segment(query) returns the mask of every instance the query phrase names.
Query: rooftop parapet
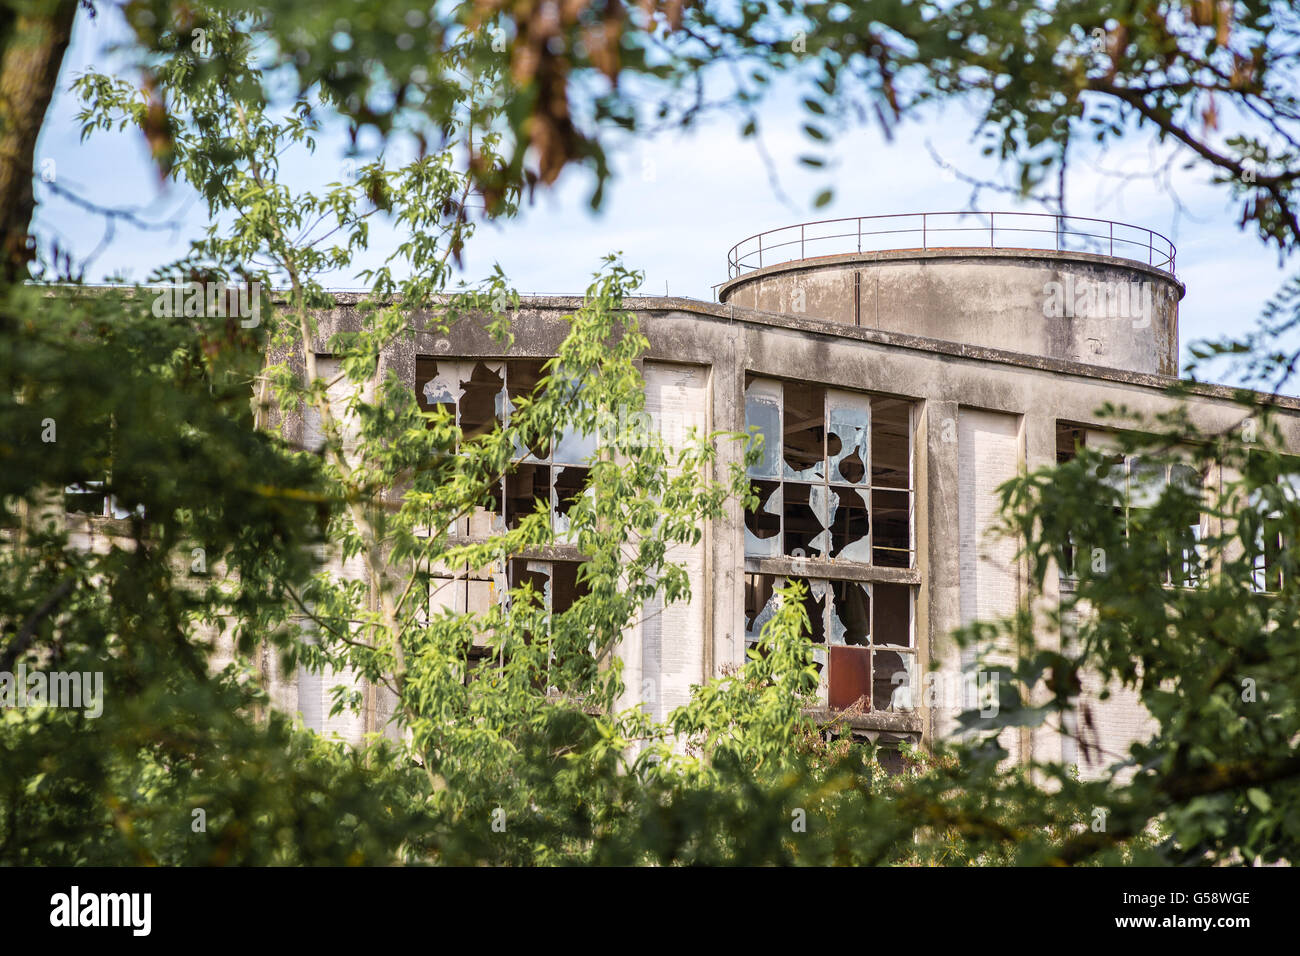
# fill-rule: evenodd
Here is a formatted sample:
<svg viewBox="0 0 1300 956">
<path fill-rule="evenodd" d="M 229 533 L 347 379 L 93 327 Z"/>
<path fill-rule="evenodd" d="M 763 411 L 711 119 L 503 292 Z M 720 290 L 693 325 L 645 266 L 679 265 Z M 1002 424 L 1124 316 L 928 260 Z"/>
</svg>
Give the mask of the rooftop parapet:
<svg viewBox="0 0 1300 956">
<path fill-rule="evenodd" d="M 766 311 L 861 326 L 1135 372 L 1172 376 L 1178 373 L 1178 303 L 1185 290 L 1174 274 L 1176 251 L 1169 239 L 1151 230 L 1107 220 L 1033 213 L 951 212 L 846 218 L 798 224 L 761 233 L 736 244 L 728 254 L 729 279 L 718 287 L 718 301 Z"/>
<path fill-rule="evenodd" d="M 768 266 L 832 255 L 869 252 L 962 249 L 1010 249 L 1090 253 L 1139 262 L 1174 275 L 1176 250 L 1172 242 L 1161 234 L 1142 227 L 1109 220 L 1039 213 L 966 211 L 909 213 L 821 220 L 780 227 L 745 238 L 730 249 L 727 256 L 729 280 Z"/>
</svg>

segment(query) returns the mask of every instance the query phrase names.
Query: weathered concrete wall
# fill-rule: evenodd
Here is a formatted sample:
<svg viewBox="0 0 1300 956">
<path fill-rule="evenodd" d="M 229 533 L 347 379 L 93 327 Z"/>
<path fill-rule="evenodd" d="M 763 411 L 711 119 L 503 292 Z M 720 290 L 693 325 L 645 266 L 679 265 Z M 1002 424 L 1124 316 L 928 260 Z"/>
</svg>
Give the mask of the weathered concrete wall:
<svg viewBox="0 0 1300 956">
<path fill-rule="evenodd" d="M 654 720 L 664 721 L 674 709 L 689 702 L 692 687 L 707 680 L 711 640 L 712 579 L 706 539 L 696 546 L 677 545 L 669 549 L 666 560 L 682 565 L 688 572 L 693 600 L 667 604 L 658 596 L 647 603 L 639 624 L 630 630 L 623 651 L 628 696 L 624 706 L 643 705 Z M 656 432 L 673 451 L 683 448 L 692 429 L 703 435 L 709 430 L 709 369 L 704 366 L 646 362 L 643 371 L 646 387 L 646 408 Z"/>
<path fill-rule="evenodd" d="M 998 532 L 1000 509 L 999 486 L 1015 477 L 1022 469 L 1020 416 L 962 407 L 958 425 L 958 487 L 960 607 L 962 625 L 1003 620 L 1016 614 L 1022 599 L 1022 576 L 1017 558 L 1017 541 Z M 979 679 L 986 665 L 1003 666 L 1013 663 L 1013 649 L 1000 647 L 966 647 L 940 663 L 943 668 L 959 667 L 962 677 L 962 699 L 952 700 L 951 690 L 944 701 L 944 716 L 953 721 L 961 709 L 984 703 L 979 693 L 991 685 Z M 1008 730 L 999 738 L 1014 760 L 1023 755 L 1025 747 L 1018 733 Z"/>
<path fill-rule="evenodd" d="M 917 567 L 900 573 L 917 585 L 917 644 L 922 660 L 941 670 L 954 667 L 951 631 L 962 623 L 963 582 L 958 543 L 961 533 L 959 419 L 986 413 L 1021 422 L 1014 467 L 1037 467 L 1053 459 L 1056 421 L 1099 424 L 1096 412 L 1105 401 L 1121 402 L 1141 413 L 1154 414 L 1174 404 L 1163 391 L 1170 377 L 966 343 L 938 340 L 795 315 L 781 315 L 686 300 L 657 298 L 632 301 L 651 344 L 645 360 L 648 369 L 669 363 L 707 370 L 710 428 L 743 430 L 745 373 L 916 399 L 921 410 L 915 443 Z M 707 574 L 691 579 L 696 601 L 705 601 L 704 619 L 689 615 L 688 640 L 705 642 L 703 672 L 715 675 L 744 657 L 743 517 L 735 504 L 706 538 Z M 518 357 L 553 355 L 566 331 L 562 316 L 580 304 L 573 298 L 525 299 L 515 325 L 516 344 L 508 351 L 471 322 L 442 333 L 418 334 L 414 348 L 418 354 L 476 357 Z M 640 689 L 631 675 L 650 677 L 646 665 L 666 660 L 695 668 L 697 651 L 670 647 L 674 634 L 667 631 L 648 646 L 639 634 L 623 648 L 630 692 Z M 1229 390 L 1203 386 L 1191 403 L 1192 419 L 1202 428 L 1226 428 L 1240 417 Z M 1108 718 L 1106 702 L 1098 712 L 1106 744 L 1122 752 L 1141 719 L 1124 707 Z M 879 722 L 924 728 L 926 735 L 947 733 L 944 714 L 928 714 L 922 695 L 915 724 L 882 714 Z M 1065 748 L 1059 736 L 1045 732 L 1015 742 L 1020 752 L 1059 753 Z M 1282 402 L 1290 413 L 1282 426 L 1292 447 L 1300 449 L 1300 402 Z M 739 456 L 738 448 L 722 448 L 720 467 Z M 899 575 L 898 569 L 877 569 L 871 573 Z"/>
<path fill-rule="evenodd" d="M 1182 285 L 1165 271 L 1123 259 L 1081 253 L 1017 250 L 915 250 L 826 257 L 767 267 L 727 283 L 718 291 L 721 302 L 757 309 L 1109 367 L 1127 371 L 1176 374 L 1178 366 L 1178 303 L 1184 292 Z"/>
<path fill-rule="evenodd" d="M 937 253 L 922 263 L 879 260 L 881 282 L 889 274 L 932 297 L 924 309 L 902 294 L 874 320 L 856 326 L 841 313 L 819 317 L 813 312 L 778 314 L 739 307 L 741 287 L 726 305 L 657 297 L 631 301 L 651 345 L 643 361 L 651 416 L 668 436 L 691 424 L 718 430 L 743 430 L 745 374 L 901 397 L 916 402 L 914 458 L 917 557 L 914 569 L 870 568 L 865 578 L 916 586 L 916 644 L 923 668 L 952 673 L 961 670 L 950 632 L 973 618 L 1009 613 L 1024 595 L 1023 569 L 989 582 L 997 564 L 1010 565 L 1006 547 L 983 537 L 992 518 L 992 488 L 1021 467 L 1037 468 L 1054 460 L 1057 422 L 1102 427 L 1096 411 L 1106 402 L 1122 403 L 1141 414 L 1154 415 L 1176 404 L 1163 390 L 1172 380 L 1161 372 L 1176 353 L 1176 300 L 1182 289 L 1166 277 L 1163 321 L 1145 329 L 1115 330 L 1109 347 L 1147 356 L 1125 367 L 1079 347 L 1086 323 L 1068 322 L 1048 337 L 1041 299 L 1045 276 L 1096 268 L 1096 275 L 1145 274 L 1140 267 L 1045 255 L 1029 265 L 978 255 L 966 264 Z M 697 547 L 675 556 L 690 567 L 693 604 L 657 610 L 655 623 L 634 626 L 622 648 L 629 704 L 646 703 L 660 718 L 679 702 L 690 685 L 744 661 L 744 519 L 734 501 Z M 381 374 L 392 368 L 415 386 L 415 357 L 530 358 L 554 356 L 568 329 L 562 316 L 581 305 L 576 297 L 525 298 L 514 324 L 515 342 L 508 350 L 471 320 L 444 331 L 421 332 L 386 355 Z M 292 675 L 276 675 L 275 704 L 352 739 L 382 726 L 392 702 L 368 687 L 370 710 L 363 722 L 330 727 L 322 714 L 321 692 L 337 680 Z M 1099 688 L 1088 687 L 1104 749 L 1121 754 L 1131 740 L 1149 730 L 1148 719 L 1133 699 L 1095 700 Z M 916 714 L 872 714 L 860 721 L 867 730 L 930 737 L 951 733 L 950 712 L 930 712 L 923 693 Z M 1201 386 L 1188 402 L 1192 422 L 1204 430 L 1228 429 L 1242 417 L 1229 389 Z M 1077 757 L 1068 739 L 1047 729 L 1009 741 L 1019 755 Z M 984 297 L 1020 296 L 1016 309 L 994 303 L 1010 322 L 974 322 L 982 314 L 958 295 L 976 286 Z M 323 316 L 319 353 L 330 333 L 360 324 L 349 296 L 339 296 L 339 308 Z M 1283 438 L 1292 450 L 1300 450 L 1300 401 L 1281 400 Z M 286 437 L 298 441 L 313 438 L 310 416 L 286 413 Z M 740 455 L 739 445 L 723 444 L 717 477 Z M 856 260 L 826 274 L 842 279 L 871 267 Z M 966 277 L 947 282 L 937 273 L 946 262 Z M 935 337 L 907 334 L 909 316 Z M 945 295 L 952 311 L 948 325 L 939 320 Z M 967 339 L 952 333 L 970 319 Z M 411 323 L 420 329 L 428 317 L 414 315 Z M 1043 634 L 1045 647 L 1061 635 Z M 840 293 L 826 293 L 827 309 Z"/>
</svg>

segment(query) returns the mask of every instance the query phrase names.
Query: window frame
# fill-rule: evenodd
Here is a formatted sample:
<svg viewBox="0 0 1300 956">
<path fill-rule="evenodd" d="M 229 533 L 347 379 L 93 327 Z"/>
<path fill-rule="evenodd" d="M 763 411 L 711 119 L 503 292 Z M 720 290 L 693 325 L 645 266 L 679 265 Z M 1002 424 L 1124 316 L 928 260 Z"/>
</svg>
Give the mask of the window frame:
<svg viewBox="0 0 1300 956">
<path fill-rule="evenodd" d="M 799 383 L 747 371 L 744 392 L 744 426 L 747 433 L 752 427 L 764 435 L 763 458 L 746 472 L 760 499 L 756 510 L 745 512 L 743 533 L 746 568 L 771 560 L 795 560 L 835 567 L 843 565 L 913 570 L 917 560 L 916 519 L 916 427 L 919 403 L 912 399 L 818 383 Z M 809 422 L 821 422 L 821 462 L 801 471 L 792 468 L 785 454 L 788 433 L 786 388 L 807 386 L 822 392 L 821 416 Z M 876 481 L 876 425 L 879 409 L 890 403 L 901 403 L 906 411 L 905 479 L 901 485 Z M 863 477 L 855 483 L 839 469 L 850 456 L 841 434 L 841 449 L 833 456 L 829 449 L 836 413 L 859 403 L 865 406 L 866 415 L 854 451 L 861 453 Z M 809 543 L 825 538 L 817 553 L 809 554 L 802 547 L 787 548 L 789 515 L 786 507 L 790 489 L 802 496 L 807 488 L 808 509 L 823 529 Z M 836 520 L 829 506 L 846 489 L 861 497 L 867 523 L 866 535 L 843 545 L 835 552 Z M 906 495 L 906 548 L 879 542 L 880 512 L 898 509 L 882 503 L 890 497 Z M 754 531 L 772 514 L 777 517 L 775 532 L 760 538 Z M 905 554 L 903 563 L 881 561 L 881 555 Z M 865 558 L 843 555 L 862 542 Z M 840 418 L 842 426 L 856 427 L 851 420 Z M 757 421 L 759 408 L 770 410 Z M 755 546 L 763 541 L 773 541 L 772 546 Z M 822 498 L 814 506 L 812 498 Z"/>
</svg>

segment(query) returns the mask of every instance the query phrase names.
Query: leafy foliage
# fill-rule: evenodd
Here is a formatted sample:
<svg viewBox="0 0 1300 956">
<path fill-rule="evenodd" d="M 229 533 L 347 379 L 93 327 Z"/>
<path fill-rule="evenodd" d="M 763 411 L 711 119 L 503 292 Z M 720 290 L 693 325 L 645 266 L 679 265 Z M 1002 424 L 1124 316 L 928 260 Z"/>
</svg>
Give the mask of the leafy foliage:
<svg viewBox="0 0 1300 956">
<path fill-rule="evenodd" d="M 1092 95 L 1112 104 L 1086 116 L 1102 141 L 1123 135 L 1130 110 L 1239 182 L 1248 161 L 1265 167 L 1239 197 L 1262 238 L 1288 249 L 1295 240 L 1288 146 L 1242 137 L 1210 155 L 1187 121 L 1212 98 L 1290 110 L 1276 49 L 1293 25 L 1278 5 L 1161 4 L 1116 12 L 1109 3 L 1007 4 L 494 4 L 182 4 L 137 0 L 126 7 L 145 84 L 94 72 L 76 78 L 84 134 L 138 127 L 164 174 L 190 184 L 209 206 L 208 235 L 156 272 L 157 281 L 256 283 L 259 322 L 157 314 L 155 291 L 0 286 L 1 664 L 104 673 L 104 713 L 30 706 L 0 717 L 0 860 L 9 863 L 1152 863 L 1295 859 L 1298 840 L 1295 569 L 1300 504 L 1279 479 L 1295 472 L 1265 403 L 1238 395 L 1253 434 L 1200 435 L 1184 415 L 1148 423 L 1112 408 L 1131 453 L 1193 442 L 1196 463 L 1222 477 L 1202 502 L 1176 487 L 1137 512 L 1116 497 L 1109 459 L 1085 451 L 1069 464 L 1023 476 L 1004 487 L 1007 531 L 1021 541 L 1035 593 L 1021 616 L 975 626 L 959 637 L 1002 663 L 998 715 L 966 714 L 962 739 L 905 755 L 903 773 L 884 775 L 876 748 L 807 715 L 814 677 L 802 594 L 791 584 L 743 668 L 704 685 L 661 725 L 624 700 L 618 640 L 651 600 L 689 600 L 689 579 L 673 558 L 734 496 L 756 505 L 741 468 L 720 468 L 718 447 L 750 436 L 694 435 L 679 448 L 641 430 L 606 435 L 562 532 L 542 508 L 488 543 L 459 542 L 449 531 L 513 465 L 516 452 L 565 433 L 599 433 L 612 414 L 645 409 L 638 360 L 647 343 L 626 303 L 641 277 L 612 256 L 597 272 L 542 383 L 493 432 L 467 435 L 445 411 L 425 412 L 383 356 L 412 335 L 476 322 L 508 349 L 517 297 L 499 270 L 478 287 L 455 286 L 455 264 L 475 232 L 474 195 L 488 216 L 509 217 L 527 191 L 577 160 L 604 174 L 603 135 L 644 125 L 633 80 L 662 84 L 661 120 L 707 65 L 741 61 L 751 69 L 731 99 L 752 111 L 777 72 L 809 70 L 809 136 L 821 143 L 834 120 L 869 106 L 886 122 L 940 96 L 983 96 L 1001 154 L 1019 164 L 1026 190 L 1060 162 Z M 1099 781 L 1047 761 L 1010 768 L 1001 741 L 1023 729 L 1061 726 L 1089 746 L 1077 691 L 1085 677 L 1135 690 L 1158 728 Z M 271 664 L 358 675 L 392 695 L 393 725 L 356 750 L 293 726 L 272 708 L 264 686 Z M 476 569 L 563 543 L 582 552 L 584 593 L 566 611 L 550 614 L 528 584 L 484 612 L 430 614 L 422 596 L 433 568 Z M 380 157 L 320 191 L 281 178 L 285 151 L 314 155 L 323 132 L 338 119 L 415 146 L 404 161 Z M 398 224 L 405 238 L 373 272 L 352 325 L 331 326 L 322 275 L 352 266 L 378 218 Z M 61 519 L 64 491 L 109 497 L 116 519 Z M 292 446 L 285 417 L 310 410 L 321 428 L 321 449 Z M 1077 581 L 1054 605 L 1056 573 L 1073 559 Z M 477 641 L 499 662 L 469 679 Z M 1287 355 L 1264 353 L 1261 366 L 1285 378 Z M 231 640 L 236 660 L 218 669 L 213 648 Z M 1261 560 L 1283 584 L 1257 591 Z M 1210 531 L 1189 543 L 1186 528 L 1203 513 Z M 1065 629 L 1074 639 L 1056 648 L 1038 640 Z M 1196 587 L 1169 583 L 1192 563 Z M 344 686 L 335 710 L 360 704 Z M 1221 349 L 1259 352 L 1268 339 Z"/>
</svg>

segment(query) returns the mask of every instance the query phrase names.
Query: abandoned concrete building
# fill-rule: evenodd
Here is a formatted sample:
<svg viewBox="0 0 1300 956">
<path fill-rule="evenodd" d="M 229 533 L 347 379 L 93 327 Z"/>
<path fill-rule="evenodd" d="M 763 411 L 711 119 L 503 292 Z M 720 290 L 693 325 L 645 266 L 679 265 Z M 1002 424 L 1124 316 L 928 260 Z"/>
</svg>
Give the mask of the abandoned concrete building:
<svg viewBox="0 0 1300 956">
<path fill-rule="evenodd" d="M 1165 391 L 1179 369 L 1178 307 L 1185 290 L 1175 274 L 1175 247 L 1155 232 L 1108 221 L 1029 214 L 954 213 L 874 217 L 803 224 L 753 236 L 732 249 L 714 301 L 647 297 L 630 302 L 651 345 L 642 362 L 648 410 L 656 428 L 669 440 L 689 429 L 762 430 L 766 455 L 750 471 L 761 505 L 747 514 L 735 501 L 697 545 L 673 556 L 690 570 L 693 601 L 648 612 L 622 641 L 628 707 L 641 703 L 662 719 L 702 681 L 742 662 L 771 612 L 772 591 L 788 576 L 806 581 L 824 708 L 850 711 L 854 732 L 878 740 L 923 743 L 954 733 L 957 712 L 971 704 L 970 658 L 948 636 L 965 623 L 1011 615 L 1026 597 L 1026 577 L 1012 540 L 992 534 L 999 485 L 1021 471 L 1053 463 L 1082 443 L 1108 442 L 1096 410 L 1111 401 L 1151 415 L 1174 403 Z M 446 335 L 418 334 L 413 347 L 387 354 L 378 375 L 397 370 L 427 408 L 447 403 L 464 430 L 489 429 L 512 395 L 530 391 L 567 330 L 562 317 L 580 304 L 579 297 L 525 297 L 509 353 L 474 323 L 461 323 Z M 504 478 L 496 514 L 464 520 L 462 535 L 489 535 L 540 497 L 558 504 L 580 487 L 590 443 L 564 440 Z M 376 697 L 363 713 L 328 717 L 335 675 L 279 674 L 272 697 L 312 727 L 354 740 L 383 726 L 388 707 Z M 1119 754 L 1146 731 L 1149 719 L 1134 697 L 1121 691 L 1099 702 L 1100 687 L 1089 685 L 1101 750 Z M 509 584 L 527 575 L 544 582 L 556 611 L 574 599 L 579 555 L 559 550 L 552 561 L 511 561 Z M 1080 761 L 1072 733 L 1047 727 L 1006 736 L 1013 757 Z M 433 603 L 462 610 L 479 608 L 499 594 L 502 578 L 486 570 L 451 587 L 435 584 Z M 1205 429 L 1227 429 L 1242 417 L 1227 388 L 1204 386 L 1189 401 L 1192 420 Z M 354 298 L 342 294 L 321 326 L 321 340 L 355 322 Z M 1300 449 L 1300 402 L 1280 400 L 1288 446 Z M 310 441 L 310 418 L 285 438 Z M 1048 600 L 1070 581 L 1049 582 Z M 1193 481 L 1218 482 L 1223 476 L 1194 474 Z M 650 700 L 636 699 L 646 685 L 657 689 Z M 1142 461 L 1129 463 L 1135 487 Z M 1157 481 L 1188 480 L 1163 471 Z"/>
</svg>

